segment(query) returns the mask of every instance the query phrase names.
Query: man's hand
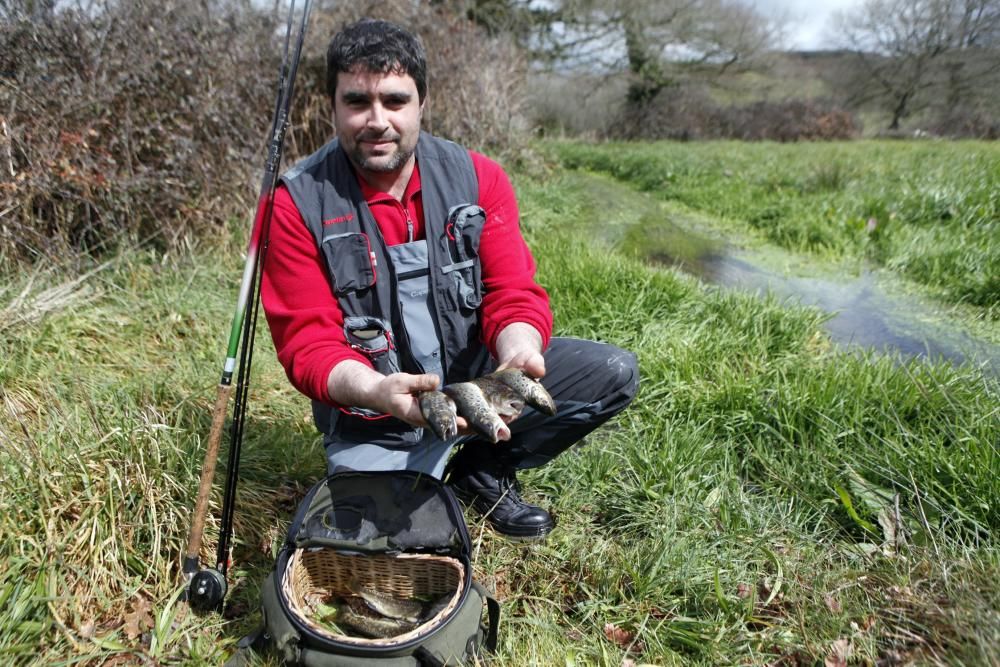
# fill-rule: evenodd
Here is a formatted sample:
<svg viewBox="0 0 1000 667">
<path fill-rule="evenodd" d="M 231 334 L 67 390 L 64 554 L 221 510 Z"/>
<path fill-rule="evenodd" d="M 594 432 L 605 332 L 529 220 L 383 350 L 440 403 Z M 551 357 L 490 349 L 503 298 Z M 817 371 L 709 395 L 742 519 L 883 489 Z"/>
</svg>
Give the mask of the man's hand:
<svg viewBox="0 0 1000 667">
<path fill-rule="evenodd" d="M 397 373 L 386 376 L 357 361 L 345 360 L 334 367 L 328 378 L 328 393 L 333 400 L 342 405 L 368 409 L 391 415 L 412 425 L 422 427 L 428 425 L 422 415 L 416 396 L 419 392 L 437 389 L 440 381 L 437 375 L 431 374 L 416 375 L 405 373 Z"/>
<path fill-rule="evenodd" d="M 386 376 L 372 388 L 371 401 L 372 409 L 391 415 L 414 426 L 427 426 L 427 422 L 422 415 L 416 395 L 420 392 L 437 389 L 439 382 L 438 376 L 433 374 L 416 375 L 404 373 L 397 373 Z"/>
<path fill-rule="evenodd" d="M 542 336 L 535 328 L 528 324 L 519 322 L 515 322 L 504 328 L 498 336 L 496 345 L 499 365 L 497 370 L 502 370 L 506 368 L 520 368 L 537 380 L 545 375 L 545 362 L 542 353 Z"/>
</svg>

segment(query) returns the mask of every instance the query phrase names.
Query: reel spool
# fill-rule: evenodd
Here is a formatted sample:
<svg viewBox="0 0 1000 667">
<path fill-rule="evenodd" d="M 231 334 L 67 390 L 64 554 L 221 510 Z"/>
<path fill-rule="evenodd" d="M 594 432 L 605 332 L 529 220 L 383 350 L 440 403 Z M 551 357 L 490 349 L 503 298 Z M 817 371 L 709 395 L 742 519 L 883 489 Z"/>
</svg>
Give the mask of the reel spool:
<svg viewBox="0 0 1000 667">
<path fill-rule="evenodd" d="M 195 610 L 205 612 L 220 608 L 228 589 L 226 578 L 219 570 L 212 568 L 206 568 L 198 571 L 189 581 L 186 593 L 188 603 Z"/>
</svg>

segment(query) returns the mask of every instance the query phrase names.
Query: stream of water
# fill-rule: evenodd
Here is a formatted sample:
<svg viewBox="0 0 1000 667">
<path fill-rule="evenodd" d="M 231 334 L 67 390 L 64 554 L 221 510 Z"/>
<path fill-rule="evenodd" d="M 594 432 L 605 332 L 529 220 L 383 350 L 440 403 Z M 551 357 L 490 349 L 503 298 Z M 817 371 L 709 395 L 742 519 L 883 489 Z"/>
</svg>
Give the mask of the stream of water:
<svg viewBox="0 0 1000 667">
<path fill-rule="evenodd" d="M 918 297 L 893 293 L 885 289 L 875 274 L 866 273 L 854 278 L 839 279 L 806 275 L 800 259 L 770 249 L 766 257 L 709 239 L 690 229 L 683 229 L 669 220 L 664 220 L 658 225 L 656 249 L 647 258 L 657 264 L 675 266 L 705 281 L 723 286 L 762 293 L 769 292 L 787 300 L 817 307 L 833 316 L 824 324 L 832 339 L 842 346 L 874 349 L 885 353 L 936 360 L 945 359 L 957 364 L 968 362 L 982 368 L 987 375 L 1000 376 L 1000 346 L 981 340 L 962 330 L 944 314 L 940 307 Z M 773 270 L 769 266 L 798 266 L 794 272 Z M 688 256 L 673 253 L 662 248 L 686 249 Z M 677 235 L 676 243 L 669 243 L 670 235 Z"/>
</svg>

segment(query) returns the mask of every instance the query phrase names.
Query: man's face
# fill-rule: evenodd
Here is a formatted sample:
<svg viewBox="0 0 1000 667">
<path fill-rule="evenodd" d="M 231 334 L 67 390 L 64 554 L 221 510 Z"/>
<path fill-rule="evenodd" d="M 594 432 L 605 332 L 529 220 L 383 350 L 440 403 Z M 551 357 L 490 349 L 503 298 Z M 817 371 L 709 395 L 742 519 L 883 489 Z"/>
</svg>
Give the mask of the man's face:
<svg viewBox="0 0 1000 667">
<path fill-rule="evenodd" d="M 411 158 L 418 140 L 423 106 L 419 98 L 415 82 L 408 74 L 372 72 L 363 69 L 348 73 L 339 72 L 334 101 L 333 119 L 339 141 L 356 167 L 364 171 L 379 173 L 397 172 L 405 166 Z"/>
</svg>

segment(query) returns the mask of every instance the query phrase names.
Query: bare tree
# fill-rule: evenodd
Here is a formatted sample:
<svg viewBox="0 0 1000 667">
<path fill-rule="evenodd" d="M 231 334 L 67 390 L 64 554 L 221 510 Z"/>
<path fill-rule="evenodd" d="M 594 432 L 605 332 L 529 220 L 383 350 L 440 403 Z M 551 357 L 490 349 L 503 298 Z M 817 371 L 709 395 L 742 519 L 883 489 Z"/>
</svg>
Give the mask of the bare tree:
<svg viewBox="0 0 1000 667">
<path fill-rule="evenodd" d="M 54 14 L 58 0 L 0 0 L 0 17 L 6 21 L 12 21 L 19 17 L 28 18 L 37 22 L 50 20 Z"/>
<path fill-rule="evenodd" d="M 641 105 L 649 103 L 663 90 L 677 84 L 687 77 L 705 77 L 751 66 L 756 58 L 780 41 L 780 24 L 765 17 L 749 4 L 734 0 L 561 0 L 554 16 L 559 20 L 548 31 L 553 53 L 563 62 L 594 71 L 625 72 L 629 75 L 628 102 Z"/>
<path fill-rule="evenodd" d="M 1000 59 L 1000 0 L 868 0 L 855 11 L 841 14 L 837 18 L 837 29 L 844 47 L 854 52 L 859 67 L 853 69 L 848 82 L 849 101 L 857 106 L 876 102 L 890 113 L 889 130 L 898 130 L 902 119 L 933 104 L 957 106 L 966 102 L 977 89 L 994 83 Z"/>
</svg>

